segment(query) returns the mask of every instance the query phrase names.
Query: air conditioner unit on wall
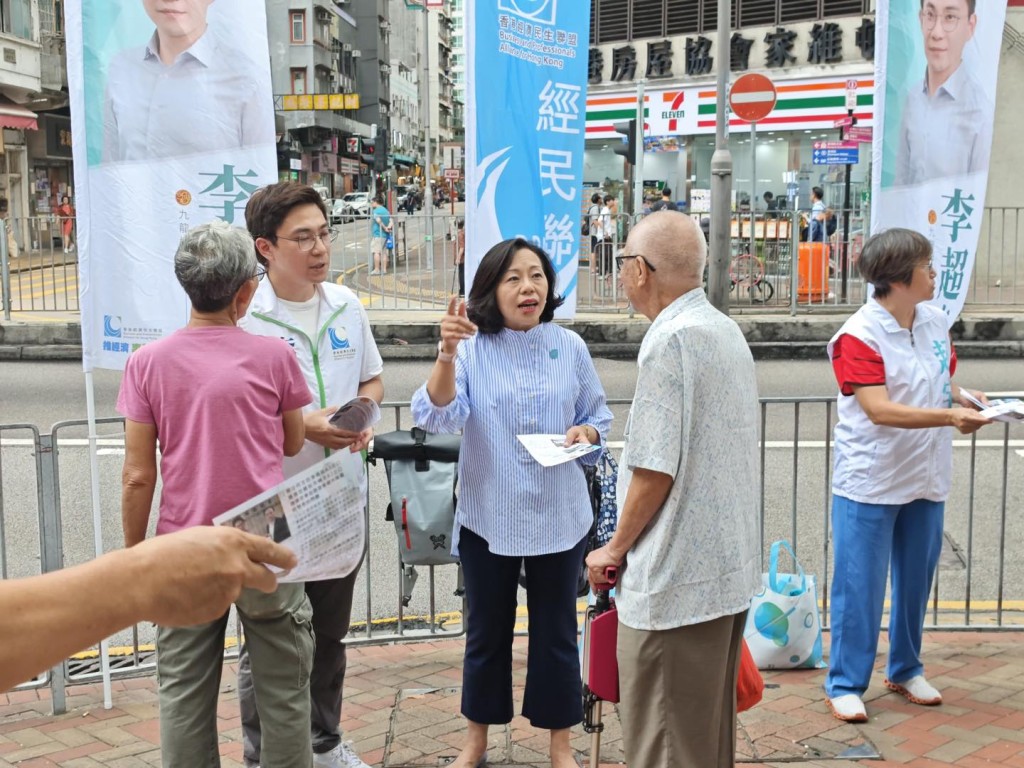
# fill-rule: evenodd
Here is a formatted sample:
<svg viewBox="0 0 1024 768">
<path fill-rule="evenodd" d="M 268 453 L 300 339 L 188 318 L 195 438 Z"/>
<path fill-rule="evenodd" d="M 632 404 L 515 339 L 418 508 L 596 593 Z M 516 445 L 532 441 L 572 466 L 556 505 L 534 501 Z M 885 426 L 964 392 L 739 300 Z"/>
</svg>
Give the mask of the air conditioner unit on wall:
<svg viewBox="0 0 1024 768">
<path fill-rule="evenodd" d="M 362 55 L 361 50 L 357 49 L 354 49 L 351 54 L 353 58 L 360 58 Z"/>
<path fill-rule="evenodd" d="M 352 44 L 348 43 L 343 43 L 342 48 L 343 52 L 352 52 L 353 49 Z"/>
</svg>

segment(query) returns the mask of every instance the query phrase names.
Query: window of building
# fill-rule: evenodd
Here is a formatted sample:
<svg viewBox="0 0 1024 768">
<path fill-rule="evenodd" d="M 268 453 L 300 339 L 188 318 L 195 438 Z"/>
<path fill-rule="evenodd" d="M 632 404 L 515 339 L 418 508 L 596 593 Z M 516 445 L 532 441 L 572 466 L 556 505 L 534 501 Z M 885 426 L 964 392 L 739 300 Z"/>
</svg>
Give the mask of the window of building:
<svg viewBox="0 0 1024 768">
<path fill-rule="evenodd" d="M 329 68 L 317 65 L 314 69 L 314 76 L 315 80 L 314 85 L 316 89 L 312 92 L 320 94 L 329 93 L 334 92 L 334 83 L 335 77 Z"/>
<path fill-rule="evenodd" d="M 667 0 L 667 35 L 694 34 L 700 27 L 700 4 L 691 0 Z"/>
<path fill-rule="evenodd" d="M 776 0 L 742 0 L 740 18 L 740 27 L 761 26 L 769 26 L 776 23 Z M 804 1 L 805 13 L 806 9 L 814 4 Z"/>
<path fill-rule="evenodd" d="M 0 0 L 0 31 L 27 40 L 35 40 L 33 28 L 31 0 Z"/>
<path fill-rule="evenodd" d="M 634 0 L 631 9 L 631 35 L 632 39 L 655 37 L 662 37 L 665 33 L 664 0 Z"/>
<path fill-rule="evenodd" d="M 306 92 L 306 68 L 293 68 L 291 71 L 291 83 L 292 93 L 298 95 L 304 95 Z"/>
<path fill-rule="evenodd" d="M 694 33 L 709 34 L 717 29 L 717 0 L 591 0 L 590 44 L 616 43 L 643 39 Z M 732 28 L 781 25 L 789 23 L 872 13 L 873 0 L 730 0 Z"/>
<path fill-rule="evenodd" d="M 629 28 L 629 10 L 630 0 L 599 0 L 598 7 L 598 43 L 628 40 Z"/>
<path fill-rule="evenodd" d="M 306 40 L 305 20 L 306 21 L 305 11 L 301 10 L 294 10 L 290 12 L 291 28 L 291 43 L 304 43 Z"/>
<path fill-rule="evenodd" d="M 315 31 L 315 42 L 329 48 L 331 38 L 330 21 L 324 14 L 318 14 Z"/>
</svg>

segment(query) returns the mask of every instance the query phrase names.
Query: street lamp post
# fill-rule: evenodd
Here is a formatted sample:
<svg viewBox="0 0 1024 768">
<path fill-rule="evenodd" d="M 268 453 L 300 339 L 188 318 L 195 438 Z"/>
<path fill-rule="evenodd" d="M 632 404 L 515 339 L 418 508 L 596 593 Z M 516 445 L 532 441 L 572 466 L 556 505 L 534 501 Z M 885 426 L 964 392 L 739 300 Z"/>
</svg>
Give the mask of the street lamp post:
<svg viewBox="0 0 1024 768">
<path fill-rule="evenodd" d="M 434 265 L 433 236 L 433 195 L 431 129 L 431 112 L 429 68 L 430 47 L 429 24 L 429 8 L 424 3 L 423 32 L 423 67 L 425 119 L 424 123 L 425 129 L 424 208 L 426 215 L 427 269 L 432 270 Z"/>
<path fill-rule="evenodd" d="M 718 0 L 717 15 L 717 93 L 715 150 L 711 163 L 711 209 L 710 246 L 708 276 L 708 294 L 710 303 L 728 315 L 728 267 L 730 255 L 730 234 L 731 194 L 733 163 L 727 140 L 726 131 L 728 116 L 726 109 L 727 90 L 730 65 L 730 0 Z"/>
</svg>

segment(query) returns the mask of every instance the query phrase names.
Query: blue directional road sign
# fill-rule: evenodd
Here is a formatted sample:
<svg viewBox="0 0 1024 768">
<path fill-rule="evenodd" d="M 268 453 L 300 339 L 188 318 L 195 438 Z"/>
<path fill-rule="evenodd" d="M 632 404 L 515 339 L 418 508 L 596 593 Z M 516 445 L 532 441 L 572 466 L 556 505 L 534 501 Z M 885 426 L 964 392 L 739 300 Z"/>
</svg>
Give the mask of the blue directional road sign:
<svg viewBox="0 0 1024 768">
<path fill-rule="evenodd" d="M 857 164 L 859 160 L 859 143 L 855 141 L 814 141 L 812 151 L 812 164 Z"/>
</svg>

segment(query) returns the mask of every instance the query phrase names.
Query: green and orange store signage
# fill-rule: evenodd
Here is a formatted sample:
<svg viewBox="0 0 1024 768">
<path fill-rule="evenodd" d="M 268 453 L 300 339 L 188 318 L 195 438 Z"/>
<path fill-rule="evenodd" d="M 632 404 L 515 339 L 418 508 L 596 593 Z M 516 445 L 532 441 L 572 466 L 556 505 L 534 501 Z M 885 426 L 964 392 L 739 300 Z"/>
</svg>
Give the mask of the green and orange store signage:
<svg viewBox="0 0 1024 768">
<path fill-rule="evenodd" d="M 776 130 L 831 129 L 836 120 L 847 116 L 845 95 L 848 80 L 857 80 L 857 106 L 854 112 L 859 126 L 873 125 L 873 102 L 874 78 L 870 73 L 838 76 L 774 80 L 778 96 L 775 109 L 757 125 Z M 657 87 L 645 90 L 645 137 L 673 136 L 678 137 L 713 134 L 715 129 L 717 94 L 714 83 L 673 88 Z M 636 117 L 637 91 L 592 93 L 587 97 L 586 120 L 586 139 L 618 138 L 613 124 Z M 747 122 L 733 117 L 729 123 L 731 129 L 746 130 Z"/>
</svg>

